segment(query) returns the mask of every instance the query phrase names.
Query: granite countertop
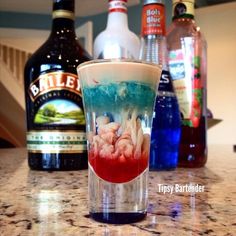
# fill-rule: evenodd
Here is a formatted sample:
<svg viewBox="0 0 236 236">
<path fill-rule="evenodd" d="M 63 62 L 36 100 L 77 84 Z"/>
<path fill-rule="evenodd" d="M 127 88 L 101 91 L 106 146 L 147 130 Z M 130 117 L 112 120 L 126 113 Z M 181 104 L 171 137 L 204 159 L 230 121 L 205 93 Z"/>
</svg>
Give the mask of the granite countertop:
<svg viewBox="0 0 236 236">
<path fill-rule="evenodd" d="M 20 236 L 31 235 L 35 236 L 98 235 L 108 236 L 149 235 L 178 235 L 182 236 L 203 235 L 236 235 L 236 154 L 231 146 L 210 146 L 208 161 L 206 167 L 198 169 L 179 169 L 168 172 L 151 172 L 150 175 L 148 216 L 145 220 L 138 223 L 126 225 L 110 225 L 96 222 L 89 218 L 87 206 L 87 171 L 53 172 L 30 171 L 27 165 L 26 149 L 0 149 L 0 236 Z M 187 186 L 191 184 L 199 187 L 197 191 L 189 192 L 185 191 L 164 194 L 162 186 Z"/>
</svg>

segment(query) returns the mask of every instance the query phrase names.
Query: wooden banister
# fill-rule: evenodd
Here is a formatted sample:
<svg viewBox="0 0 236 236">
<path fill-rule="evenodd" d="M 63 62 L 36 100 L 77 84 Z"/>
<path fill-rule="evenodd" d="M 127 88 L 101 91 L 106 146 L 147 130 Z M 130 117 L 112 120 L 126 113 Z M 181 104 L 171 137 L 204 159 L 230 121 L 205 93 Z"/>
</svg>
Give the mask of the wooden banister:
<svg viewBox="0 0 236 236">
<path fill-rule="evenodd" d="M 22 87 L 23 87 L 24 81 L 24 67 L 26 62 L 31 55 L 31 53 L 21 49 L 7 45 L 3 44 L 0 44 L 0 59 L 2 62 L 10 72 L 17 83 Z"/>
</svg>

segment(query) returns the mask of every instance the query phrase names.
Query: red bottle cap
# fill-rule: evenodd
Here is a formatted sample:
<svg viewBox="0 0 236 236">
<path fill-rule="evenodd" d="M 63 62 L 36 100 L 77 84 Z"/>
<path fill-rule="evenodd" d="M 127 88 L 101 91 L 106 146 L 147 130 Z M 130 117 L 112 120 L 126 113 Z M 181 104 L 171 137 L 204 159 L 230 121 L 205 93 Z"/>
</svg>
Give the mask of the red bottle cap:
<svg viewBox="0 0 236 236">
<path fill-rule="evenodd" d="M 114 12 L 122 12 L 127 13 L 127 0 L 109 0 L 109 13 Z"/>
</svg>

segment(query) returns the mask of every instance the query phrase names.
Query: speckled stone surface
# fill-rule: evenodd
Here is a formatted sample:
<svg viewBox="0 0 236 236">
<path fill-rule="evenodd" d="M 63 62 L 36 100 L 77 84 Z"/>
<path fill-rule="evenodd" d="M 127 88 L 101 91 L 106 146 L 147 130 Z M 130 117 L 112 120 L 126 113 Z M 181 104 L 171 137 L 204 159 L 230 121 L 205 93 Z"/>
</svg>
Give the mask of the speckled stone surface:
<svg viewBox="0 0 236 236">
<path fill-rule="evenodd" d="M 236 155 L 233 151 L 233 147 L 225 146 L 211 146 L 209 150 L 209 157 L 206 167 L 198 169 L 179 169 L 169 172 L 151 172 L 150 177 L 148 214 L 146 219 L 138 223 L 127 225 L 111 225 L 95 222 L 89 218 L 87 207 L 87 171 L 61 172 L 52 172 L 30 171 L 27 165 L 26 149 L 0 149 L 0 236 L 20 236 L 31 235 L 35 236 L 88 235 L 116 236 L 141 235 L 178 235 L 182 236 L 203 235 L 236 235 Z M 204 192 L 163 193 L 159 188 L 159 184 L 170 186 L 178 185 L 182 186 L 191 184 L 204 186 Z"/>
</svg>

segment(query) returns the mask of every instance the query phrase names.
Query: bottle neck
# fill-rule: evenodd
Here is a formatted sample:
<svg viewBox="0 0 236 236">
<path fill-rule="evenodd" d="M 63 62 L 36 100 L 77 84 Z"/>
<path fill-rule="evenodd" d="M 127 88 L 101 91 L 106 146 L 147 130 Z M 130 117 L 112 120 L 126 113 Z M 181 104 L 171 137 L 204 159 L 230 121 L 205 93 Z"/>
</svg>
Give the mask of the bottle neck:
<svg viewBox="0 0 236 236">
<path fill-rule="evenodd" d="M 53 6 L 52 19 L 53 19 L 52 24 L 52 32 L 57 32 L 61 30 L 65 30 L 69 32 L 74 32 L 74 21 L 75 17 L 74 10 L 74 0 L 54 0 Z"/>
<path fill-rule="evenodd" d="M 107 24 L 107 28 L 122 27 L 122 29 L 127 28 L 128 28 L 128 24 L 127 9 L 127 0 L 109 0 L 109 7 L 108 12 L 109 10 Z"/>
<path fill-rule="evenodd" d="M 152 62 L 153 63 L 165 65 L 164 57 L 164 51 L 166 46 L 165 43 L 165 12 L 164 5 L 161 3 L 154 1 L 145 1 L 147 2 L 143 5 L 142 12 L 142 21 L 141 34 L 142 38 L 141 42 L 140 59 L 141 59 Z"/>
<path fill-rule="evenodd" d="M 193 0 L 187 1 L 186 0 L 180 1 L 175 1 L 175 0 L 173 1 L 172 12 L 172 18 L 173 20 L 181 18 L 192 19 L 194 19 L 194 2 Z"/>
<path fill-rule="evenodd" d="M 57 18 L 53 19 L 52 24 L 52 32 L 57 32 L 59 30 L 68 30 L 73 32 L 74 30 L 75 32 L 74 27 L 75 27 L 74 20 L 69 19 L 65 18 L 61 17 L 63 18 Z"/>
</svg>

